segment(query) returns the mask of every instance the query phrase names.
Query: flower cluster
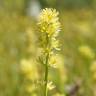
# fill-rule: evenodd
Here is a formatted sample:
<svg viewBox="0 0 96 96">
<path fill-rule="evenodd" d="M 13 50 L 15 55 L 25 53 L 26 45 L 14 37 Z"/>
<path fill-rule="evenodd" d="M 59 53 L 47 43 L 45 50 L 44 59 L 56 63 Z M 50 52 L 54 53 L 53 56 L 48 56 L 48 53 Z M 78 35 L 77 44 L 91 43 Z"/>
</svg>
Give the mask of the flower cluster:
<svg viewBox="0 0 96 96">
<path fill-rule="evenodd" d="M 38 20 L 40 21 L 38 21 L 39 27 L 41 32 L 47 33 L 49 37 L 53 35 L 53 34 L 56 35 L 57 35 L 60 30 L 60 25 L 58 15 L 60 14 L 54 9 L 50 8 L 47 8 L 43 9 L 40 15 Z"/>
<path fill-rule="evenodd" d="M 58 40 L 57 39 L 58 34 L 61 28 L 60 29 L 60 24 L 58 16 L 59 14 L 56 10 L 56 9 L 49 8 L 45 8 L 45 10 L 44 8 L 39 16 L 38 20 L 38 24 L 40 35 L 40 39 L 39 37 L 41 48 L 42 46 L 42 51 L 44 54 L 44 55 L 48 53 L 50 57 L 50 60 L 52 60 L 48 62 L 52 62 L 55 63 L 55 59 L 53 56 L 51 59 L 51 57 L 54 53 L 54 51 L 59 50 L 60 50 L 59 45 L 60 45 Z"/>
</svg>

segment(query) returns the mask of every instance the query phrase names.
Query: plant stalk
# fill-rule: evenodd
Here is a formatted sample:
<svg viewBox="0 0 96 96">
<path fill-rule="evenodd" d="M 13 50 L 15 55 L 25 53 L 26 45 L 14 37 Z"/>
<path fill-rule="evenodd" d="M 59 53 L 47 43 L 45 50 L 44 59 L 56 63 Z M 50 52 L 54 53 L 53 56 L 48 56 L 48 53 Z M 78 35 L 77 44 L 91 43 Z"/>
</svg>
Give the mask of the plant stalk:
<svg viewBox="0 0 96 96">
<path fill-rule="evenodd" d="M 44 96 L 47 96 L 48 94 L 47 84 L 48 82 L 48 64 L 49 56 L 49 52 L 46 57 L 46 61 L 45 70 L 45 89 Z"/>
</svg>

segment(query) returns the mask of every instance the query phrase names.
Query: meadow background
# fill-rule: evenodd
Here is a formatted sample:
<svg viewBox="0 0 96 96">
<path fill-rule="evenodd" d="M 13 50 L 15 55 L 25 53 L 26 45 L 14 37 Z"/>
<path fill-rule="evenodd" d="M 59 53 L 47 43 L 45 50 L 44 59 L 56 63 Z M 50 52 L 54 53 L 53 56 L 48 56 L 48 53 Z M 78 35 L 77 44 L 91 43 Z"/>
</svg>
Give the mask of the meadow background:
<svg viewBox="0 0 96 96">
<path fill-rule="evenodd" d="M 61 46 L 61 49 L 58 56 L 58 63 L 57 61 L 58 68 L 50 68 L 49 71 L 49 80 L 53 80 L 52 81 L 55 86 L 55 88 L 49 91 L 49 96 L 96 96 L 96 0 L 0 0 L 0 96 L 44 96 L 42 95 L 43 89 L 42 91 L 41 85 L 42 85 L 39 79 L 42 78 L 42 75 L 44 68 L 43 66 L 39 64 L 38 60 L 38 56 L 40 55 L 37 39 L 38 39 L 37 24 L 37 19 L 41 9 L 48 7 L 49 8 L 54 8 L 59 11 L 59 16 L 61 24 L 61 31 L 59 35 L 60 42 Z M 74 93 L 75 91 L 75 95 L 69 94 L 71 95 L 66 95 L 72 92 L 69 90 L 73 90 Z"/>
</svg>

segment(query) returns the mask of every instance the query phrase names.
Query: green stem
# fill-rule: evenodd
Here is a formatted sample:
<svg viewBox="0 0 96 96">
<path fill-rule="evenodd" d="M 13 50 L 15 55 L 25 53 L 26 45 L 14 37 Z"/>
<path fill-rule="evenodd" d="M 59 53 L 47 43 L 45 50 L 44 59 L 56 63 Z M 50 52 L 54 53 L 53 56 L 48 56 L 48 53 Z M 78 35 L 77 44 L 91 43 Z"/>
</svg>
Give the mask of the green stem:
<svg viewBox="0 0 96 96">
<path fill-rule="evenodd" d="M 49 53 L 48 53 L 46 57 L 46 61 L 45 70 L 45 89 L 44 96 L 47 96 L 48 92 L 47 88 L 48 78 L 48 65 Z"/>
<path fill-rule="evenodd" d="M 45 53 L 46 58 L 45 67 L 45 74 L 44 85 L 45 83 L 44 88 L 45 88 L 44 91 L 44 96 L 48 96 L 48 91 L 47 87 L 48 79 L 48 65 L 49 57 L 49 53 L 48 51 L 46 55 Z M 46 42 L 47 40 L 46 45 L 46 49 L 49 48 L 49 40 L 48 33 L 46 33 Z"/>
</svg>

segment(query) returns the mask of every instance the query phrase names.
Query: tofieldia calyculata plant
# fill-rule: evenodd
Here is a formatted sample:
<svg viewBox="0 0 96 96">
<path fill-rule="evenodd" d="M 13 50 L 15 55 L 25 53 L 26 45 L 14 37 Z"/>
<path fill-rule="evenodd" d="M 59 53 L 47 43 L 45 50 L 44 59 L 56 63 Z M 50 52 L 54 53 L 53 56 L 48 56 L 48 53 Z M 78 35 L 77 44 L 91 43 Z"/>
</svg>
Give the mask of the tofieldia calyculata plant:
<svg viewBox="0 0 96 96">
<path fill-rule="evenodd" d="M 46 9 L 43 9 L 39 16 L 38 21 L 38 26 L 40 35 L 39 42 L 42 49 L 42 51 L 41 49 L 42 53 L 39 59 L 41 63 L 42 60 L 42 63 L 45 67 L 44 82 L 44 96 L 48 96 L 48 87 L 49 89 L 51 89 L 55 86 L 51 85 L 50 85 L 50 82 L 48 80 L 48 71 L 50 66 L 56 67 L 55 66 L 56 62 L 56 58 L 54 58 L 57 53 L 55 52 L 60 50 L 59 45 L 59 41 L 57 40 L 58 34 L 59 33 L 61 28 L 60 29 L 60 24 L 58 16 L 60 14 L 55 10 L 57 9 L 48 8 L 44 8 Z M 49 88 L 49 84 L 50 86 L 50 88 Z M 51 83 L 52 84 L 52 81 Z"/>
</svg>

